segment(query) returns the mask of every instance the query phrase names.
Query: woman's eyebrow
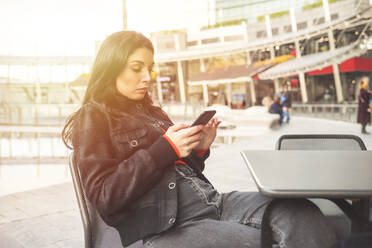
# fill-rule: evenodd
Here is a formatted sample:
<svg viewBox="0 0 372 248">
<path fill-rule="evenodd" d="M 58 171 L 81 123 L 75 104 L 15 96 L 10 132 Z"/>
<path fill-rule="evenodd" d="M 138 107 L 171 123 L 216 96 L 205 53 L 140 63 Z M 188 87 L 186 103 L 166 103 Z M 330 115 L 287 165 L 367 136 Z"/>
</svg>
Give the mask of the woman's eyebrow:
<svg viewBox="0 0 372 248">
<path fill-rule="evenodd" d="M 134 60 L 129 62 L 130 63 L 138 63 L 144 65 L 146 64 L 142 61 L 140 60 Z M 152 62 L 150 66 L 153 67 L 155 65 L 154 61 L 153 64 Z"/>
<path fill-rule="evenodd" d="M 140 60 L 134 60 L 129 62 L 130 63 L 137 63 L 144 64 L 144 62 Z"/>
</svg>

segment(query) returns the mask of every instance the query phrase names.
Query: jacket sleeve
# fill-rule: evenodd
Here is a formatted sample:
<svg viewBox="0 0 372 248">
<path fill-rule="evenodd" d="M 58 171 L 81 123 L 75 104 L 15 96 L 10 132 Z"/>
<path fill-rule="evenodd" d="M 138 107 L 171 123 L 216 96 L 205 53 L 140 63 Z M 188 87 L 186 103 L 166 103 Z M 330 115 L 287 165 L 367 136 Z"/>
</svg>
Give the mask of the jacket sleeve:
<svg viewBox="0 0 372 248">
<path fill-rule="evenodd" d="M 73 145 L 76 159 L 80 174 L 87 197 L 90 201 L 97 209 L 105 221 L 109 224 L 114 222 L 116 214 L 124 210 L 127 206 L 150 190 L 161 178 L 165 169 L 179 158 L 171 146 L 165 138 L 161 136 L 147 149 L 140 149 L 130 156 L 120 161 L 119 157 L 110 136 L 109 122 L 104 113 L 93 106 L 87 105 L 82 107 L 77 123 L 74 128 L 73 141 Z"/>
<path fill-rule="evenodd" d="M 210 153 L 210 152 L 209 148 L 201 157 L 198 155 L 196 151 L 192 150 L 191 154 L 187 157 L 185 162 L 189 164 L 189 165 L 195 169 L 196 169 L 201 172 L 204 171 L 205 165 L 205 160 L 209 157 Z"/>
</svg>

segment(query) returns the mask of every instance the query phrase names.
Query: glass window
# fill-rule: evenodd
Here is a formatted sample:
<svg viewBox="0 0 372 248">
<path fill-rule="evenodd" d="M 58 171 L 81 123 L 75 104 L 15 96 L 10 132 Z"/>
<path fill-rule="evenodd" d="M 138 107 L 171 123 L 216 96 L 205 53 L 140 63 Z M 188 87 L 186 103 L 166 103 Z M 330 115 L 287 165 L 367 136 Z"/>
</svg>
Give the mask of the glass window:
<svg viewBox="0 0 372 248">
<path fill-rule="evenodd" d="M 264 30 L 260 30 L 262 31 L 257 31 L 256 36 L 258 38 L 262 38 L 267 37 L 267 32 Z"/>
<path fill-rule="evenodd" d="M 213 38 L 211 38 L 202 40 L 201 43 L 204 44 L 216 43 L 219 42 L 219 38 L 217 37 Z"/>
<path fill-rule="evenodd" d="M 297 29 L 299 30 L 307 28 L 307 22 L 305 21 L 303 22 L 297 23 Z"/>
</svg>

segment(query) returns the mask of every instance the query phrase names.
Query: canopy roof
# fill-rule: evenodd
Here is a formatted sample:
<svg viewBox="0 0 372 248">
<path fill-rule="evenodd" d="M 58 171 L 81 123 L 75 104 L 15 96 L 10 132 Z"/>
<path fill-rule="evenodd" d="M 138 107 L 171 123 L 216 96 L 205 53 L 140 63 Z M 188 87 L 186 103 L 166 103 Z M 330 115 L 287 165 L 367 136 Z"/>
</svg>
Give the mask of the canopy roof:
<svg viewBox="0 0 372 248">
<path fill-rule="evenodd" d="M 281 77 L 285 77 L 297 74 L 301 72 L 307 72 L 321 69 L 324 67 L 331 65 L 335 63 L 338 64 L 350 58 L 359 56 L 363 54 L 367 51 L 367 46 L 362 44 L 358 41 L 351 44 L 334 50 L 330 50 L 325 52 L 313 54 L 308 55 L 285 62 L 277 65 L 259 74 L 259 79 L 273 79 Z"/>
<path fill-rule="evenodd" d="M 230 54 L 263 49 L 267 48 L 268 46 L 284 44 L 298 40 L 307 39 L 328 32 L 328 30 L 340 29 L 344 29 L 354 25 L 359 25 L 370 22 L 371 17 L 368 11 L 370 8 L 341 17 L 333 21 L 310 27 L 296 32 L 292 32 L 278 36 L 274 36 L 270 38 L 260 39 L 248 42 L 246 41 L 227 43 L 219 43 L 213 46 L 207 48 L 198 48 L 166 53 L 157 53 L 154 60 L 158 63 L 186 60 L 191 60 L 211 57 L 218 56 L 222 56 Z"/>
<path fill-rule="evenodd" d="M 293 55 L 286 55 L 278 57 L 274 59 L 267 60 L 254 63 L 247 65 L 237 65 L 227 66 L 219 68 L 205 72 L 201 72 L 193 76 L 188 80 L 188 84 L 192 85 L 213 84 L 231 83 L 238 82 L 250 81 L 253 76 L 277 64 L 289 59 L 293 59 Z"/>
</svg>

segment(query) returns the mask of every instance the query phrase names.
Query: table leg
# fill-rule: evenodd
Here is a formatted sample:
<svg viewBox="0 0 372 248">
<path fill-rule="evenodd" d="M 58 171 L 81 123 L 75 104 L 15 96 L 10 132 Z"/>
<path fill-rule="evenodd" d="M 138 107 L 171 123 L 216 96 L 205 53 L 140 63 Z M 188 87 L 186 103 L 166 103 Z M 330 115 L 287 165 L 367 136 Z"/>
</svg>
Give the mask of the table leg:
<svg viewBox="0 0 372 248">
<path fill-rule="evenodd" d="M 353 200 L 352 208 L 353 208 L 354 217 L 352 220 L 351 226 L 351 230 L 353 233 L 369 231 L 372 231 L 372 224 L 370 221 L 370 199 L 366 198 L 362 199 L 356 200 Z"/>
</svg>

